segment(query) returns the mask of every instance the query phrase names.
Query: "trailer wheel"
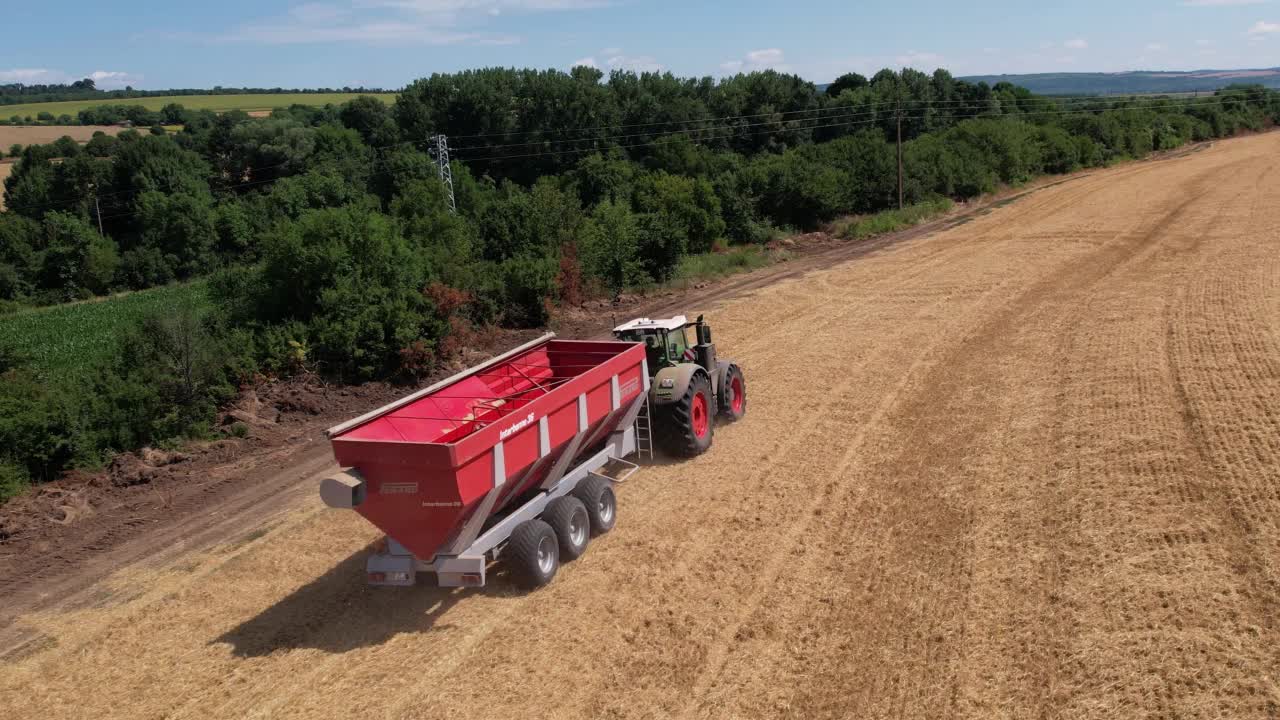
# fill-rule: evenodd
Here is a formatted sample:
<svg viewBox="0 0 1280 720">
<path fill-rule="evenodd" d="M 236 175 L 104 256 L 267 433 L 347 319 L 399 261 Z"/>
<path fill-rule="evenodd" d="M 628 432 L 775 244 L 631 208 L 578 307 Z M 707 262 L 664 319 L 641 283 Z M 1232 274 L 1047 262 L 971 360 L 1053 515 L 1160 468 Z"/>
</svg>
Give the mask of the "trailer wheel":
<svg viewBox="0 0 1280 720">
<path fill-rule="evenodd" d="M 559 550 L 556 533 L 549 524 L 539 519 L 532 519 L 517 526 L 510 537 L 505 553 L 508 566 L 516 582 L 523 587 L 532 589 L 546 585 L 554 578 L 559 566 Z"/>
<path fill-rule="evenodd" d="M 730 365 L 724 379 L 724 387 L 720 393 L 718 405 L 719 414 L 726 419 L 733 421 L 740 419 L 745 415 L 747 407 L 747 398 L 745 378 L 740 368 L 735 365 Z"/>
<path fill-rule="evenodd" d="M 704 373 L 697 373 L 691 379 L 685 394 L 679 401 L 662 407 L 662 411 L 658 418 L 658 437 L 662 439 L 662 447 L 668 454 L 686 457 L 694 457 L 706 451 L 712 444 L 714 420 L 712 394 L 709 379 Z"/>
<path fill-rule="evenodd" d="M 552 501 L 542 515 L 545 522 L 551 526 L 559 542 L 559 558 L 565 562 L 575 560 L 585 552 L 591 533 L 591 524 L 589 514 L 583 502 L 574 496 L 563 496 Z"/>
<path fill-rule="evenodd" d="M 589 476 L 578 484 L 571 494 L 583 503 L 589 516 L 592 534 L 597 536 L 607 533 L 614 527 L 617 517 L 616 497 L 611 483 L 603 478 L 594 476 Z"/>
</svg>

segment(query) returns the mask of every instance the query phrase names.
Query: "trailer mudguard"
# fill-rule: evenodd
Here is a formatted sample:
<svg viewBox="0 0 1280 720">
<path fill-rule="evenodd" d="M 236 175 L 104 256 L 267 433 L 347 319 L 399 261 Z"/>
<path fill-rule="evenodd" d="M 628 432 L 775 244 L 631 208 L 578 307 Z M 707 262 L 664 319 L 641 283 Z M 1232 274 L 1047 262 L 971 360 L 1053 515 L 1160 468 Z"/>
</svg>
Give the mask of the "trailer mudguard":
<svg viewBox="0 0 1280 720">
<path fill-rule="evenodd" d="M 683 398 L 694 376 L 700 373 L 706 376 L 706 372 L 701 366 L 691 363 L 686 363 L 662 369 L 655 375 L 651 389 L 651 402 L 656 406 L 671 404 Z"/>
</svg>

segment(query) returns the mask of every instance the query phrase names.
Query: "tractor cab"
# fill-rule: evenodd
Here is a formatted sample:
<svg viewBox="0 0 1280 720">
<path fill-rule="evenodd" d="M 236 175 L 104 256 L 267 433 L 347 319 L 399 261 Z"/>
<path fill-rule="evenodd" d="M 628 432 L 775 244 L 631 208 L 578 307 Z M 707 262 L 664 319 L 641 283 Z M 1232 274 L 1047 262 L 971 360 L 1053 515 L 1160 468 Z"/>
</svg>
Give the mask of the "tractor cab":
<svg viewBox="0 0 1280 720">
<path fill-rule="evenodd" d="M 693 361 L 696 357 L 694 349 L 698 345 L 696 331 L 691 337 L 690 330 L 696 328 L 697 324 L 690 324 L 684 315 L 672 318 L 652 320 L 648 318 L 635 319 L 614 329 L 614 336 L 621 341 L 645 343 L 649 370 L 651 374 L 665 368 Z"/>
<path fill-rule="evenodd" d="M 720 417 L 730 421 L 740 419 L 746 411 L 746 388 L 742 371 L 736 364 L 718 359 L 710 328 L 701 315 L 692 323 L 684 315 L 666 319 L 637 318 L 615 328 L 613 334 L 618 340 L 645 344 L 648 373 L 651 379 L 650 398 L 656 422 L 656 438 L 670 454 L 689 456 L 698 455 L 710 446 L 715 418 Z"/>
</svg>

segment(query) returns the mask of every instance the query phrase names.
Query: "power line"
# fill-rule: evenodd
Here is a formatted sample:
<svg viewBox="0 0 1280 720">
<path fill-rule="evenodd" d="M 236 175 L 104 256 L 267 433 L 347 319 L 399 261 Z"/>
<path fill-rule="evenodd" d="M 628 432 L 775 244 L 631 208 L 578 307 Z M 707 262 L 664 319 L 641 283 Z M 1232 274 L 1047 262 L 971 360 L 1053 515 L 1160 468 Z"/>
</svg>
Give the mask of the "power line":
<svg viewBox="0 0 1280 720">
<path fill-rule="evenodd" d="M 727 116 L 720 120 L 732 120 L 840 110 L 843 114 L 821 117 L 686 129 L 665 134 L 658 141 L 612 145 L 620 150 L 667 144 L 679 138 L 689 138 L 696 142 L 731 139 L 736 136 L 748 137 L 763 134 L 847 127 L 902 120 L 960 120 L 982 118 L 981 113 L 993 110 L 989 105 L 960 100 L 941 101 L 905 100 L 903 104 L 927 104 L 920 115 L 906 115 L 896 112 L 890 115 L 862 108 L 877 107 L 896 103 L 876 103 L 865 106 L 831 107 L 779 113 Z M 1275 91 L 1263 88 L 1245 92 L 1245 100 L 1238 94 L 1185 98 L 1158 105 L 1143 105 L 1131 107 L 1093 107 L 1062 110 L 1025 110 L 989 116 L 997 120 L 1013 120 L 1046 115 L 1098 114 L 1108 112 L 1174 109 L 1182 110 L 1202 106 L 1213 106 L 1247 101 L 1249 96 L 1271 94 Z M 591 153 L 603 148 L 597 147 L 543 151 L 497 156 L 473 156 L 459 159 L 463 161 L 493 162 L 546 156 Z M 8 210 L 46 209 L 85 202 L 89 198 L 80 197 L 38 205 L 12 206 Z M 608 145 L 620 139 L 651 136 L 650 132 L 627 135 L 572 139 L 564 142 L 591 142 Z M 412 139 L 369 148 L 373 153 L 402 146 L 437 142 L 440 136 L 432 135 L 422 140 Z M 283 178 L 266 178 L 232 184 L 220 189 L 231 192 L 274 182 Z M 274 165 L 245 169 L 239 172 L 250 175 L 287 166 L 291 161 Z M 92 196 L 96 200 L 140 192 L 134 188 Z M 774 125 L 779 122 L 790 123 L 783 127 L 754 132 L 741 132 L 743 128 Z M 513 143 L 508 145 L 470 147 L 466 150 L 525 146 L 536 143 Z M 138 214 L 133 211 L 102 216 L 106 220 Z M 800 124 L 836 119 L 847 118 L 839 122 L 816 125 Z M 946 113 L 931 112 L 932 105 L 945 105 Z M 691 138 L 692 133 L 711 133 L 711 137 Z M 1077 98 L 1082 101 L 1095 101 L 1105 98 Z M 385 172 L 372 172 L 365 177 L 374 177 Z M 667 124 L 672 123 L 646 123 L 632 126 Z M 977 115 L 961 114 L 970 109 Z M 724 131 L 727 135 L 715 136 Z M 874 117 L 855 120 L 870 115 Z"/>
</svg>

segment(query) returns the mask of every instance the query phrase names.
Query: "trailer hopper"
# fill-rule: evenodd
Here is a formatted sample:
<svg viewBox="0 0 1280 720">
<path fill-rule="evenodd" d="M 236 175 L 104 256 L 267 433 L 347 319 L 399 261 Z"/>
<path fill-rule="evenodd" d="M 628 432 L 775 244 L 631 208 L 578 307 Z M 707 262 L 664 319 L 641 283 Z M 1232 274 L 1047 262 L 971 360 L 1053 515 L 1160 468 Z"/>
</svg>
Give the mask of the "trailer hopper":
<svg viewBox="0 0 1280 720">
<path fill-rule="evenodd" d="M 441 585 L 482 585 L 488 558 L 498 552 L 519 523 L 537 517 L 553 499 L 569 494 L 578 482 L 636 451 L 635 422 L 645 408 L 649 385 L 644 345 L 626 342 L 561 340 L 548 335 L 328 431 L 333 450 L 343 472 L 323 482 L 320 494 L 328 505 L 353 509 L 388 534 L 387 548 L 370 557 L 368 567 L 371 583 L 411 585 L 418 570 L 434 570 Z"/>
</svg>

